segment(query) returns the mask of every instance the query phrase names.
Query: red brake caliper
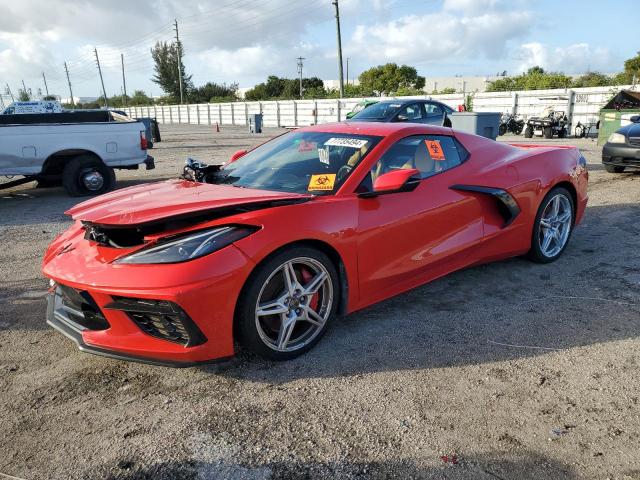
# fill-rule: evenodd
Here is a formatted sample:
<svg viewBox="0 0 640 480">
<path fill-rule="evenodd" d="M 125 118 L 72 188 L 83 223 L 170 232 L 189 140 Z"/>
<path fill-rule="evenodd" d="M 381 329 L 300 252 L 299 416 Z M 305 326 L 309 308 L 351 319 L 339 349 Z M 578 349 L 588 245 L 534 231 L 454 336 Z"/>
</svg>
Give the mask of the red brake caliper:
<svg viewBox="0 0 640 480">
<path fill-rule="evenodd" d="M 309 269 L 303 267 L 301 270 L 301 274 L 302 280 L 304 285 L 308 284 L 314 277 L 313 273 L 309 271 Z M 317 292 L 313 294 L 310 302 L 310 306 L 313 310 L 317 311 L 318 304 L 319 300 L 319 293 Z"/>
</svg>

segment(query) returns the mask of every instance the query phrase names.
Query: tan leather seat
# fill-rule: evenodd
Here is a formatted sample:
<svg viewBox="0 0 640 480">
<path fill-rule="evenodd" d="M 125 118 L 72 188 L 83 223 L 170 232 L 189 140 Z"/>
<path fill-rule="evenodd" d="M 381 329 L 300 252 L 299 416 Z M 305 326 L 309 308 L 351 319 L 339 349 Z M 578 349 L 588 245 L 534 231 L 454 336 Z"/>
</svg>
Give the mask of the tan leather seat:
<svg viewBox="0 0 640 480">
<path fill-rule="evenodd" d="M 431 175 L 435 172 L 436 166 L 436 162 L 428 155 L 425 144 L 421 142 L 417 147 L 415 153 L 413 161 L 409 161 L 403 165 L 402 169 L 408 169 L 415 168 L 419 170 L 423 176 L 427 176 Z"/>
</svg>

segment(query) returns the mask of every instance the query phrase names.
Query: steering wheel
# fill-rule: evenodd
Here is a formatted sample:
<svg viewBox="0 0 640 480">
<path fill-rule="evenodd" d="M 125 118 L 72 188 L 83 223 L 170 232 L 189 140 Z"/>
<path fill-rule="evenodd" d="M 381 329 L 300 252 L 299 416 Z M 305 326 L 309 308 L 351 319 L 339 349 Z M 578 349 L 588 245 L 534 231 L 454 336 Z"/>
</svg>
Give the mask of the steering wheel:
<svg viewBox="0 0 640 480">
<path fill-rule="evenodd" d="M 350 173 L 353 169 L 353 167 L 349 165 L 343 165 L 338 171 L 336 175 L 336 183 L 340 182 L 350 174 Z"/>
</svg>

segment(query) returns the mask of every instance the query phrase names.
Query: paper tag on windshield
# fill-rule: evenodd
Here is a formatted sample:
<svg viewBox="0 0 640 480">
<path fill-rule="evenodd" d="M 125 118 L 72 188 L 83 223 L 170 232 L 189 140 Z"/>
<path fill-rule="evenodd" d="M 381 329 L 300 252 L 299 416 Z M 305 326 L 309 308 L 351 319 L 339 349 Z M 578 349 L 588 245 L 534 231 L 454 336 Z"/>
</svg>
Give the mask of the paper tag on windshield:
<svg viewBox="0 0 640 480">
<path fill-rule="evenodd" d="M 336 174 L 316 174 L 312 175 L 308 186 L 308 191 L 328 191 L 333 190 L 335 183 Z"/>
<path fill-rule="evenodd" d="M 342 137 L 344 138 L 331 138 L 323 144 L 326 146 L 338 146 L 359 149 L 368 144 L 368 140 L 355 138 L 348 138 Z"/>
<path fill-rule="evenodd" d="M 324 148 L 318 148 L 318 153 L 320 162 L 328 165 L 330 164 L 329 157 L 329 153 L 328 149 Z"/>
</svg>

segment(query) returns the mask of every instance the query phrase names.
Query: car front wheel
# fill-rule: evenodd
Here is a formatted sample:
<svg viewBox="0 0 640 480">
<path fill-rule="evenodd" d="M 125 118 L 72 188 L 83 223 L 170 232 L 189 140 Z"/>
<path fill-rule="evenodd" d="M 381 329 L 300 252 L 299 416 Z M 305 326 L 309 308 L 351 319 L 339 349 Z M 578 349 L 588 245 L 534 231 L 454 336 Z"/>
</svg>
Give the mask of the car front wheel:
<svg viewBox="0 0 640 480">
<path fill-rule="evenodd" d="M 532 236 L 532 242 L 529 257 L 539 263 L 549 263 L 558 259 L 566 248 L 574 223 L 574 205 L 572 196 L 565 188 L 557 187 L 550 191 L 542 201 L 535 218 Z"/>
<path fill-rule="evenodd" d="M 340 296 L 338 276 L 332 261 L 321 251 L 303 246 L 287 249 L 273 256 L 257 267 L 243 290 L 236 314 L 236 332 L 240 343 L 250 351 L 263 357 L 275 360 L 285 360 L 293 358 L 311 349 L 320 339 L 335 316 Z"/>
</svg>

